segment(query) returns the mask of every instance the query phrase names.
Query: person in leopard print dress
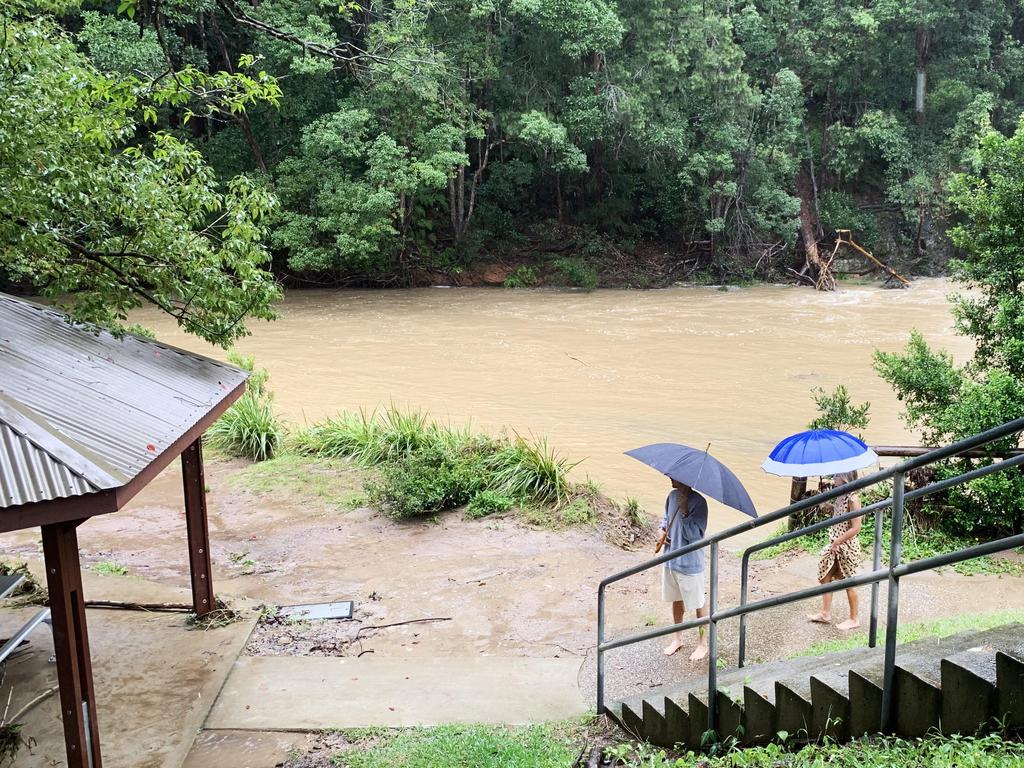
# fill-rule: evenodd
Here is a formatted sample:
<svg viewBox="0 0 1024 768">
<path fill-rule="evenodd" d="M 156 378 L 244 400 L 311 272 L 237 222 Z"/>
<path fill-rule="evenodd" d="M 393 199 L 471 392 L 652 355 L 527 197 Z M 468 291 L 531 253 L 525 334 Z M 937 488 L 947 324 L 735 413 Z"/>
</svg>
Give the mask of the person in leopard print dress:
<svg viewBox="0 0 1024 768">
<path fill-rule="evenodd" d="M 862 518 L 857 518 L 835 524 L 829 528 L 829 545 L 822 550 L 818 568 L 818 581 L 823 584 L 848 578 L 854 576 L 862 563 L 863 555 L 858 537 L 862 524 Z M 856 589 L 846 589 L 849 605 L 849 618 L 837 624 L 837 629 L 848 630 L 859 628 L 859 597 Z M 849 511 L 860 509 L 861 505 L 857 493 L 851 493 L 836 498 L 833 504 L 832 517 L 840 516 Z M 808 615 L 808 621 L 830 624 L 833 593 L 822 595 L 822 609 L 819 613 Z M 836 474 L 833 479 L 834 485 L 838 487 L 856 478 L 856 472 Z"/>
</svg>

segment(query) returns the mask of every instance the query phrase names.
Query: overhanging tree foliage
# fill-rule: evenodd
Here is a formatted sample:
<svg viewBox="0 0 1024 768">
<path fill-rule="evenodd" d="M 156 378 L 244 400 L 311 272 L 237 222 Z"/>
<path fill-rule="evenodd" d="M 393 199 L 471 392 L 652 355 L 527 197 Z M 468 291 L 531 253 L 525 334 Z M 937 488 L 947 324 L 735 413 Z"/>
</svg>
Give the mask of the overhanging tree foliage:
<svg viewBox="0 0 1024 768">
<path fill-rule="evenodd" d="M 8 279 L 40 291 L 67 306 L 78 319 L 117 328 L 131 309 L 146 301 L 173 315 L 185 330 L 224 346 L 245 332 L 245 317 L 269 318 L 279 288 L 265 268 L 270 258 L 263 243 L 273 198 L 264 185 L 239 176 L 221 187 L 200 152 L 181 136 L 144 127 L 172 110 L 206 115 L 235 114 L 257 101 L 276 101 L 280 94 L 274 79 L 265 74 L 207 73 L 188 65 L 174 72 L 146 71 L 143 67 L 160 67 L 155 52 L 142 49 L 135 58 L 138 74 L 101 74 L 50 18 L 5 0 L 0 9 L 0 191 L 0 267 Z"/>
</svg>

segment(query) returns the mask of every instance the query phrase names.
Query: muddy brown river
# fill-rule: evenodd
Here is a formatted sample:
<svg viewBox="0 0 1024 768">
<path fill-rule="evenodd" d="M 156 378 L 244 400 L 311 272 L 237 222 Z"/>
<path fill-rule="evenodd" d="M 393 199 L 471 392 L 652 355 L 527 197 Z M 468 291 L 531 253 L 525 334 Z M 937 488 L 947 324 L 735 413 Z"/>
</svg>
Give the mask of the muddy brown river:
<svg viewBox="0 0 1024 768">
<path fill-rule="evenodd" d="M 575 473 L 594 477 L 612 496 L 636 495 L 647 510 L 658 511 L 665 493 L 664 479 L 622 454 L 630 448 L 659 440 L 706 446 L 742 478 L 762 513 L 787 502 L 788 482 L 762 473 L 759 465 L 778 439 L 804 428 L 815 412 L 810 389 L 846 383 L 856 401 L 871 400 L 872 421 L 866 436 L 875 445 L 914 441 L 899 417 L 899 402 L 871 368 L 872 350 L 900 350 L 913 327 L 960 359 L 969 353 L 969 343 L 953 334 L 947 299 L 952 284 L 943 279 L 921 279 L 908 290 L 884 290 L 872 285 L 842 285 L 836 293 L 818 293 L 804 288 L 768 285 L 728 289 L 685 287 L 662 290 L 574 292 L 436 288 L 407 291 L 290 291 L 280 307 L 280 320 L 257 324 L 237 347 L 269 370 L 277 406 L 294 426 L 340 411 L 394 404 L 427 410 L 435 418 L 496 431 L 507 426 L 524 434 L 545 435 L 565 456 L 583 460 Z M 156 311 L 145 310 L 133 316 L 169 343 L 221 357 L 224 353 L 185 335 Z M 736 514 L 719 506 L 712 528 L 739 521 Z"/>
</svg>

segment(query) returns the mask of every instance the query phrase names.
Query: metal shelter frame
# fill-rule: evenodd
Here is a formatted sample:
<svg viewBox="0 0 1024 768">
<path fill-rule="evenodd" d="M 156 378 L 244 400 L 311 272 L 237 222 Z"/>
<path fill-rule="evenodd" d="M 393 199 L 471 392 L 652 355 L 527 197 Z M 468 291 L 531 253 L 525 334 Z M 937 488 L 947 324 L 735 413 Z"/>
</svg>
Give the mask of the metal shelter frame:
<svg viewBox="0 0 1024 768">
<path fill-rule="evenodd" d="M 185 416 L 197 419 L 186 428 L 166 427 L 160 447 L 148 445 L 153 452 L 138 472 L 108 473 L 107 488 L 70 480 L 81 467 L 108 467 L 92 451 L 76 454 L 67 444 L 80 445 L 61 429 L 48 434 L 42 420 L 33 420 L 33 408 L 22 405 L 11 391 L 18 386 L 0 376 L 0 429 L 0 469 L 3 482 L 18 482 L 17 493 L 35 492 L 39 500 L 9 504 L 16 492 L 7 487 L 8 495 L 0 499 L 0 533 L 40 526 L 41 531 L 68 768 L 101 768 L 102 762 L 77 534 L 78 527 L 92 517 L 118 511 L 176 459 L 181 458 L 193 611 L 200 617 L 216 608 L 212 578 L 201 436 L 244 391 L 247 373 L 163 344 L 130 338 L 134 356 L 140 349 L 153 350 L 155 360 L 147 360 L 147 377 L 179 360 L 216 369 L 222 378 L 200 407 L 194 398 Z M 113 367 L 112 381 L 133 376 L 131 354 L 124 360 L 97 356 L 95 346 L 101 343 L 116 351 L 123 342 L 95 329 L 72 325 L 56 311 L 0 295 L 0 308 L 12 308 L 12 329 L 19 313 L 48 328 L 44 329 L 65 356 L 80 333 L 85 370 Z M 26 355 L 47 355 L 46 345 L 26 344 L 16 350 L 8 327 L 0 323 L 0 373 L 9 375 L 4 354 L 24 369 Z M 67 423 L 89 426 L 101 416 L 69 402 L 53 404 Z M 61 392 L 94 384 L 59 370 Z M 175 370 L 179 381 L 187 380 L 187 371 Z M 26 307 L 40 314 L 38 320 L 26 311 Z M 149 437 L 138 436 L 144 446 Z M 52 325 L 56 317 L 63 326 Z"/>
<path fill-rule="evenodd" d="M 601 580 L 598 590 L 597 655 L 597 714 L 605 713 L 605 655 L 608 651 L 691 628 L 708 626 L 708 731 L 717 730 L 717 692 L 718 622 L 733 618 L 740 618 L 739 667 L 744 665 L 746 645 L 746 619 L 749 614 L 829 593 L 869 584 L 872 589 L 869 647 L 875 647 L 877 640 L 879 583 L 887 581 L 888 601 L 885 634 L 881 730 L 891 732 L 894 721 L 893 682 L 895 674 L 900 582 L 901 577 L 1024 545 L 1024 534 L 1013 535 L 907 563 L 901 562 L 905 502 L 941 491 L 990 474 L 1024 466 L 1024 453 L 1013 452 L 1012 457 L 906 492 L 904 486 L 906 472 L 946 459 L 963 455 L 977 455 L 976 450 L 983 445 L 1024 431 L 1024 416 L 964 440 L 926 452 L 897 465 L 808 498 L 644 562 Z M 876 515 L 872 570 L 846 579 L 749 602 L 747 598 L 747 569 L 751 553 L 870 513 Z M 606 588 L 612 584 L 704 547 L 710 547 L 710 587 L 707 616 L 611 640 L 605 638 Z M 730 608 L 719 607 L 719 559 L 721 542 L 835 498 L 870 487 L 884 481 L 892 481 L 892 496 L 856 510 L 774 537 L 746 549 L 743 554 L 740 604 Z M 888 567 L 881 566 L 883 512 L 891 507 L 891 539 Z"/>
</svg>

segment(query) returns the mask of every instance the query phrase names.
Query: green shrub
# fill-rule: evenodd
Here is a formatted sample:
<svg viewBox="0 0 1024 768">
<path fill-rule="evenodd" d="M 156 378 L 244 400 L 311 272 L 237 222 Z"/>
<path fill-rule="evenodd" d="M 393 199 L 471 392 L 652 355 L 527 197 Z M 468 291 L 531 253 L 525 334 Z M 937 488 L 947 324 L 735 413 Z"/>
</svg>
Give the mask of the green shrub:
<svg viewBox="0 0 1024 768">
<path fill-rule="evenodd" d="M 436 513 L 465 504 L 485 487 L 486 475 L 483 455 L 473 450 L 456 452 L 434 445 L 381 466 L 380 477 L 366 484 L 369 499 L 380 506 L 391 517 L 402 519 Z"/>
<path fill-rule="evenodd" d="M 255 369 L 253 356 L 243 357 L 232 351 L 228 355 L 230 361 L 239 367 L 251 372 L 244 394 L 205 432 L 209 445 L 216 450 L 228 455 L 261 461 L 271 458 L 279 449 L 284 433 L 284 427 L 273 407 L 273 397 L 266 385 L 269 373 L 264 369 Z"/>
<path fill-rule="evenodd" d="M 528 288 L 536 285 L 538 279 L 534 270 L 530 266 L 520 265 L 506 278 L 503 284 L 505 288 Z"/>
<path fill-rule="evenodd" d="M 578 463 L 570 463 L 551 449 L 544 437 L 531 443 L 518 435 L 514 441 L 503 447 L 488 458 L 487 464 L 493 476 L 492 487 L 516 499 L 523 499 L 538 503 L 561 503 L 571 489 L 568 473 Z"/>
<path fill-rule="evenodd" d="M 477 519 L 498 513 L 506 511 L 514 506 L 514 500 L 498 492 L 490 490 L 481 490 L 470 499 L 466 512 L 466 518 Z"/>
<path fill-rule="evenodd" d="M 575 487 L 567 475 L 575 465 L 557 454 L 544 439 L 529 441 L 519 436 L 491 438 L 468 429 L 434 423 L 422 412 L 390 408 L 380 413 L 345 413 L 312 426 L 292 436 L 290 444 L 295 453 L 325 459 L 347 458 L 365 467 L 379 467 L 379 475 L 367 485 L 370 500 L 397 519 L 436 513 L 472 502 L 466 515 L 480 517 L 518 505 L 534 505 L 566 524 L 585 524 L 595 520 L 593 505 L 601 490 L 591 481 Z M 588 499 L 587 506 L 570 500 L 578 496 Z"/>
<path fill-rule="evenodd" d="M 553 261 L 552 266 L 560 275 L 572 285 L 588 291 L 594 290 L 598 286 L 599 278 L 597 270 L 591 265 L 579 258 L 561 258 Z"/>
</svg>

